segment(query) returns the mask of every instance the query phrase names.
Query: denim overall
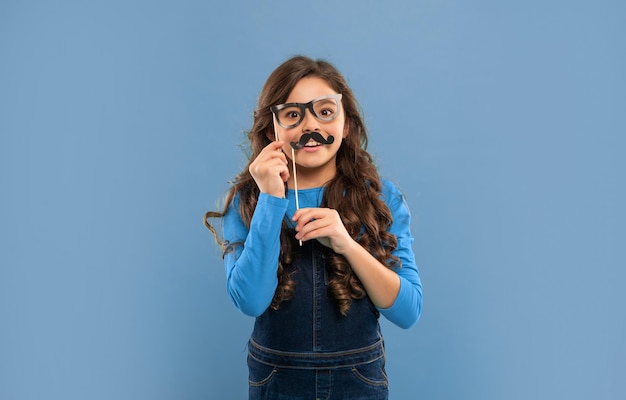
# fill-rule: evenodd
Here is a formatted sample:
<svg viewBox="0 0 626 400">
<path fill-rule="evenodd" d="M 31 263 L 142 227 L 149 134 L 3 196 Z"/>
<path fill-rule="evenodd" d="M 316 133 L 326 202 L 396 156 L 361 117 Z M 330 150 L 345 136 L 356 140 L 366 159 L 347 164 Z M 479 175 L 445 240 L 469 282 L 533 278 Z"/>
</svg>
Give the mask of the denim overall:
<svg viewBox="0 0 626 400">
<path fill-rule="evenodd" d="M 327 291 L 326 282 L 327 276 L 323 245 L 315 240 L 303 242 L 302 248 L 296 242 L 297 254 L 291 267 L 295 268 L 294 279 L 296 283 L 295 296 L 290 300 L 281 302 L 279 310 L 268 309 L 256 319 L 254 328 L 248 347 L 249 385 L 249 400 L 264 399 L 278 400 L 299 399 L 360 399 L 388 399 L 388 383 L 384 368 L 385 360 L 384 346 L 378 321 L 378 312 L 367 296 L 362 299 L 354 300 L 346 316 L 340 315 L 334 300 Z"/>
</svg>

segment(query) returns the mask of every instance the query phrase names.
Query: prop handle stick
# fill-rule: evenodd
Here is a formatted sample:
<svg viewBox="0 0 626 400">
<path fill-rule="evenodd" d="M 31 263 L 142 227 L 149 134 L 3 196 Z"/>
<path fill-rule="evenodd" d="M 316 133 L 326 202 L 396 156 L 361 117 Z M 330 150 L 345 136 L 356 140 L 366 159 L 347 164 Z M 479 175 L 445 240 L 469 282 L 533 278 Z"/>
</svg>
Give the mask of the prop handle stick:
<svg viewBox="0 0 626 400">
<path fill-rule="evenodd" d="M 295 155 L 295 151 L 293 147 L 291 148 L 292 158 L 292 167 L 294 180 L 295 198 L 296 206 L 296 210 L 299 210 L 299 203 L 298 190 L 297 177 L 296 170 Z M 301 246 L 303 245 L 302 240 L 299 240 L 299 245 Z"/>
<path fill-rule="evenodd" d="M 273 112 L 272 114 L 273 120 L 273 125 L 275 136 L 275 141 L 277 141 L 279 140 L 277 126 L 276 116 Z"/>
<path fill-rule="evenodd" d="M 299 203 L 298 190 L 296 170 L 295 161 L 295 152 L 293 147 L 291 148 L 292 154 L 292 167 L 294 179 L 295 197 L 296 206 L 296 210 L 299 210 Z M 276 115 L 274 113 L 273 116 L 273 123 L 275 135 L 275 140 L 278 141 L 279 139 L 277 127 Z M 299 240 L 299 245 L 302 246 L 303 244 L 302 240 Z"/>
</svg>

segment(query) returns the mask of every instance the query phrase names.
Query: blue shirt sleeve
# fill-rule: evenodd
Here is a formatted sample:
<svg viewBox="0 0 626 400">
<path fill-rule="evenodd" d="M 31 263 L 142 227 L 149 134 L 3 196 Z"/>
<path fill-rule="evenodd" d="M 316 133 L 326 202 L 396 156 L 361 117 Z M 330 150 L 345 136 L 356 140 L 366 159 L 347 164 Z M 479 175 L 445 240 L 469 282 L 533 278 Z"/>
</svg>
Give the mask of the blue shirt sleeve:
<svg viewBox="0 0 626 400">
<path fill-rule="evenodd" d="M 232 251 L 227 252 L 224 258 L 226 273 L 227 291 L 234 305 L 244 314 L 255 317 L 261 315 L 270 305 L 278 283 L 277 276 L 278 262 L 280 251 L 280 234 L 282 222 L 288 204 L 288 200 L 261 193 L 254 211 L 249 230 L 245 225 L 238 211 L 240 196 L 236 195 L 225 215 L 223 224 L 224 238 L 232 247 Z"/>
<path fill-rule="evenodd" d="M 422 287 L 412 248 L 414 239 L 410 231 L 411 215 L 403 195 L 396 186 L 387 181 L 383 180 L 383 196 L 392 214 L 393 222 L 389 231 L 397 237 L 397 249 L 392 253 L 401 260 L 401 268 L 395 270 L 400 278 L 400 290 L 394 303 L 390 308 L 378 310 L 389 320 L 400 327 L 406 329 L 415 324 L 421 315 L 422 303 Z"/>
</svg>

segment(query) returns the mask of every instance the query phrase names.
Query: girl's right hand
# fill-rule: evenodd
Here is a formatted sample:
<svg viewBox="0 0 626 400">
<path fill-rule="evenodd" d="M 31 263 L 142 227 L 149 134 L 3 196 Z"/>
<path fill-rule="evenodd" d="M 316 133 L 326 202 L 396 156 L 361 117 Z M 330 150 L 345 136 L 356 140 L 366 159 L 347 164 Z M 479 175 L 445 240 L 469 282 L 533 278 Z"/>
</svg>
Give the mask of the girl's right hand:
<svg viewBox="0 0 626 400">
<path fill-rule="evenodd" d="M 259 188 L 261 192 L 280 198 L 285 198 L 285 184 L 289 178 L 289 172 L 287 159 L 281 149 L 284 144 L 282 141 L 275 141 L 266 146 L 252 163 L 250 164 L 249 171 Z"/>
</svg>

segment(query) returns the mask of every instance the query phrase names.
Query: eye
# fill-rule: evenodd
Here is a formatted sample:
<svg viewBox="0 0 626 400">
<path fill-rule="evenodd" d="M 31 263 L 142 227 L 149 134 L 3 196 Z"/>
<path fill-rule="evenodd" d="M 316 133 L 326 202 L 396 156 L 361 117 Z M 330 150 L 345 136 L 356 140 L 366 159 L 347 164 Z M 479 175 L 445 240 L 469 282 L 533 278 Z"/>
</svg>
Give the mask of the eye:
<svg viewBox="0 0 626 400">
<path fill-rule="evenodd" d="M 297 121 L 299 120 L 300 116 L 300 110 L 296 108 L 289 108 L 282 110 L 279 115 L 279 119 L 284 122 Z"/>
<path fill-rule="evenodd" d="M 330 108 L 323 108 L 319 114 L 319 115 L 323 117 L 327 117 L 327 118 L 332 116 L 335 112 L 335 110 Z"/>
<path fill-rule="evenodd" d="M 314 105 L 315 113 L 320 119 L 325 120 L 332 120 L 336 116 L 338 109 L 338 105 L 334 99 L 322 99 L 315 102 Z"/>
</svg>

